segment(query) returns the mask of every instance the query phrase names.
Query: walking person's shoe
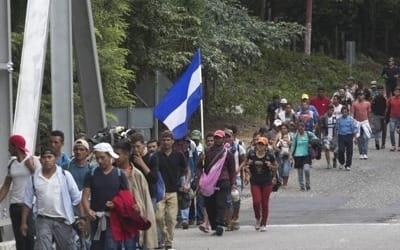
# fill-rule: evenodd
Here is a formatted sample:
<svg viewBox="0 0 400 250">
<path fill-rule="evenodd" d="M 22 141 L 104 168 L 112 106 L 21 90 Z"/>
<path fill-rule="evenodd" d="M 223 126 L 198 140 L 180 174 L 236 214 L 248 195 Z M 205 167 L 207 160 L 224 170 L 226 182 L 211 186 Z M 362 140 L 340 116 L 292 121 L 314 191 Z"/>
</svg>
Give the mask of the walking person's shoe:
<svg viewBox="0 0 400 250">
<path fill-rule="evenodd" d="M 224 228 L 221 226 L 217 226 L 215 233 L 216 236 L 222 236 L 224 231 Z"/>
<path fill-rule="evenodd" d="M 345 166 L 345 170 L 348 171 L 352 170 L 351 169 L 351 167 L 349 166 Z"/>
<path fill-rule="evenodd" d="M 200 228 L 198 229 L 205 233 L 209 233 L 210 230 L 209 227 L 205 226 L 207 225 L 202 224 L 201 225 L 200 224 L 198 228 Z"/>
<path fill-rule="evenodd" d="M 397 149 L 396 148 L 395 146 L 391 146 L 390 151 L 393 152 Z"/>
<path fill-rule="evenodd" d="M 339 167 L 340 170 L 343 169 L 344 165 L 342 164 L 340 164 Z"/>
<path fill-rule="evenodd" d="M 186 229 L 185 230 L 189 228 L 189 226 L 188 222 L 185 221 L 181 223 L 182 229 Z"/>
<path fill-rule="evenodd" d="M 359 159 L 363 160 L 364 158 L 364 154 L 360 154 Z"/>
<path fill-rule="evenodd" d="M 305 188 L 303 187 L 300 188 L 301 191 L 305 191 Z"/>
<path fill-rule="evenodd" d="M 261 225 L 260 232 L 265 232 L 266 231 L 266 227 L 264 224 L 262 227 Z"/>
<path fill-rule="evenodd" d="M 333 161 L 333 166 L 331 167 L 336 168 L 337 166 L 337 162 L 335 158 Z"/>
<path fill-rule="evenodd" d="M 385 144 L 382 144 L 380 148 L 383 149 L 385 149 Z"/>
<path fill-rule="evenodd" d="M 310 191 L 311 189 L 311 187 L 310 186 L 306 186 L 306 191 Z"/>
<path fill-rule="evenodd" d="M 381 149 L 380 148 L 379 143 L 376 143 L 375 145 L 377 150 Z"/>
<path fill-rule="evenodd" d="M 364 154 L 364 160 L 367 160 L 368 159 L 368 155 L 366 154 Z"/>
<path fill-rule="evenodd" d="M 260 220 L 258 219 L 257 218 L 255 226 L 255 230 L 259 230 L 260 228 Z"/>
<path fill-rule="evenodd" d="M 239 220 L 237 219 L 238 220 L 233 220 L 231 221 L 231 225 L 233 230 L 239 230 L 240 229 Z"/>
<path fill-rule="evenodd" d="M 397 151 L 400 151 L 400 146 L 398 146 Z"/>
<path fill-rule="evenodd" d="M 329 163 L 326 168 L 329 169 L 333 168 L 332 167 Z"/>
</svg>

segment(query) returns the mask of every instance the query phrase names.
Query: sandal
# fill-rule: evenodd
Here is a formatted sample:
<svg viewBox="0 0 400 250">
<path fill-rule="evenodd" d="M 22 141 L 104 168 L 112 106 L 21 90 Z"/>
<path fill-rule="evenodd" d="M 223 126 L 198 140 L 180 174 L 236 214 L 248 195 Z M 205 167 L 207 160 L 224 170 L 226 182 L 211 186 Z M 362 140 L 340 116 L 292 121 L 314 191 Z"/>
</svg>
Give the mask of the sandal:
<svg viewBox="0 0 400 250">
<path fill-rule="evenodd" d="M 202 224 L 201 225 L 200 224 L 198 228 L 200 228 L 198 229 L 205 233 L 209 233 L 209 231 L 210 231 L 208 227 L 207 227 Z"/>
</svg>

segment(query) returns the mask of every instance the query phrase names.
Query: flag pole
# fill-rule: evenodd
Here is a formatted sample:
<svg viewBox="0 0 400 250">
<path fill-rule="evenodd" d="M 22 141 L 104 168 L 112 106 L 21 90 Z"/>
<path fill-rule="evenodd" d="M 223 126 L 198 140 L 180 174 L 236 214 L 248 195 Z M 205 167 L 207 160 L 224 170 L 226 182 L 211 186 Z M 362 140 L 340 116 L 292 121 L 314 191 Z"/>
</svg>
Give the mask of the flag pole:
<svg viewBox="0 0 400 250">
<path fill-rule="evenodd" d="M 204 88 L 204 83 L 202 77 L 202 73 L 200 73 L 201 79 L 202 97 L 200 101 L 200 110 L 201 128 L 201 139 L 203 146 L 204 148 L 205 146 L 204 129 L 204 113 L 203 106 Z M 199 47 L 198 52 L 200 55 L 200 63 L 199 61 L 200 66 L 200 70 L 202 69 L 201 64 L 201 50 Z"/>
</svg>

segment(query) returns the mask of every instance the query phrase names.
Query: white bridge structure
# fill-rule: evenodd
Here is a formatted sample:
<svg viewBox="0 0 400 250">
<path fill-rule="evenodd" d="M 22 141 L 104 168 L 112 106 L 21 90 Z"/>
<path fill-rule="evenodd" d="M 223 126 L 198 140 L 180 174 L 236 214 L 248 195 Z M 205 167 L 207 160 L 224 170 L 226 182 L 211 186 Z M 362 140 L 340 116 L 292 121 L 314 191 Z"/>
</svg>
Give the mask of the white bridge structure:
<svg viewBox="0 0 400 250">
<path fill-rule="evenodd" d="M 51 62 L 52 118 L 52 129 L 62 130 L 65 134 L 65 151 L 71 154 L 74 135 L 73 86 L 73 53 L 75 57 L 76 70 L 82 98 L 86 131 L 89 136 L 106 126 L 105 109 L 96 45 L 92 13 L 90 0 L 28 0 L 21 62 L 19 76 L 17 95 L 14 113 L 12 81 L 13 66 L 11 52 L 11 0 L 0 0 L 0 144 L 0 184 L 4 181 L 9 156 L 8 151 L 8 139 L 11 134 L 16 133 L 24 135 L 27 140 L 27 146 L 33 153 L 35 150 L 36 138 L 39 119 L 40 103 L 47 46 L 48 40 L 50 40 Z M 8 205 L 4 201 L 0 206 L 0 226 L 6 238 L 9 230 L 4 230 L 4 226 L 9 225 L 8 212 Z"/>
</svg>

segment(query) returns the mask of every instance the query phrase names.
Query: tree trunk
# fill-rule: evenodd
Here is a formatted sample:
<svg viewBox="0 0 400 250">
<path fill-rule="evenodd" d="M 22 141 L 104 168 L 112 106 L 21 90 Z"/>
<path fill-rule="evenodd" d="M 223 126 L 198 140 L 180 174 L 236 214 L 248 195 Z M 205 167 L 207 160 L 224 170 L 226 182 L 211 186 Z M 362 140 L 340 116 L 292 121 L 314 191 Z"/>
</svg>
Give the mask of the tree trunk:
<svg viewBox="0 0 400 250">
<path fill-rule="evenodd" d="M 267 12 L 267 0 L 260 0 L 261 2 L 260 16 L 261 20 L 265 21 L 267 16 L 266 14 Z"/>
<path fill-rule="evenodd" d="M 305 44 L 305 53 L 306 55 L 310 55 L 311 53 L 311 43 L 312 25 L 312 0 L 306 0 L 306 25 Z"/>
</svg>

